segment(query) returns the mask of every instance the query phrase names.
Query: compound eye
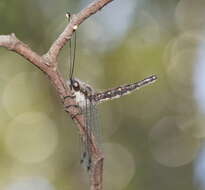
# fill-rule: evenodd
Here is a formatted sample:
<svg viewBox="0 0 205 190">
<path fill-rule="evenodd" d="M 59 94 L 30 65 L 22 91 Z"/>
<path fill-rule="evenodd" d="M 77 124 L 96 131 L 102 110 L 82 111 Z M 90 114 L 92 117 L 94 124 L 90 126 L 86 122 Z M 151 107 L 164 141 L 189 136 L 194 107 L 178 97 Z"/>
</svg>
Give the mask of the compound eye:
<svg viewBox="0 0 205 190">
<path fill-rule="evenodd" d="M 80 90 L 80 86 L 78 81 L 74 81 L 74 79 L 71 83 L 72 86 L 75 91 L 79 91 Z"/>
</svg>

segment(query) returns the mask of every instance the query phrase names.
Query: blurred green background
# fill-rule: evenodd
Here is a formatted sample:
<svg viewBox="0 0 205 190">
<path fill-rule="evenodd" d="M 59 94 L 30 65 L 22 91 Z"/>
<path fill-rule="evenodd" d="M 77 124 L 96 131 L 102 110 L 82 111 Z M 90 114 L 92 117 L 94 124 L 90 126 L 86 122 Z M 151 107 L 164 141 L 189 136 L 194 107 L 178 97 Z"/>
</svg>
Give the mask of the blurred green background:
<svg viewBox="0 0 205 190">
<path fill-rule="evenodd" d="M 77 44 L 75 76 L 91 84 L 97 91 L 140 80 L 155 73 L 158 77 L 158 81 L 152 85 L 146 87 L 133 94 L 99 105 L 100 119 L 100 127 L 102 127 L 102 145 L 105 157 L 104 189 L 109 190 L 205 190 L 205 148 L 204 144 L 205 130 L 205 25 L 205 0 L 115 0 L 95 15 L 86 20 L 79 28 L 77 34 L 78 40 Z M 77 131 L 70 117 L 64 112 L 58 96 L 46 76 L 35 67 L 18 55 L 0 47 L 0 174 L 0 190 L 58 190 L 89 189 L 87 174 L 80 165 L 80 145 Z M 45 53 L 52 43 L 63 30 L 67 24 L 65 16 L 66 11 L 76 13 L 93 1 L 83 0 L 0 0 L 0 34 L 6 34 L 15 33 L 17 37 L 26 43 L 34 50 L 41 54 Z M 68 78 L 68 46 L 62 50 L 59 59 L 60 69 L 65 79 Z"/>
</svg>

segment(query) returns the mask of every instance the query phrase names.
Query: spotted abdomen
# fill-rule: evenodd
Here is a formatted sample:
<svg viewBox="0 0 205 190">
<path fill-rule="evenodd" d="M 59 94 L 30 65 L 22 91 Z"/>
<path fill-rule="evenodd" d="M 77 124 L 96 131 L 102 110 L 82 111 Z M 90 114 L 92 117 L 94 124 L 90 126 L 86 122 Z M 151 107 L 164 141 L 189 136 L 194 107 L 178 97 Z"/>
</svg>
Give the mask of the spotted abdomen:
<svg viewBox="0 0 205 190">
<path fill-rule="evenodd" d="M 96 103 L 100 103 L 104 101 L 113 99 L 118 98 L 121 96 L 126 95 L 144 86 L 154 82 L 157 78 L 155 75 L 153 75 L 149 77 L 135 83 L 125 85 L 115 88 L 99 93 L 95 93 L 92 97 Z"/>
</svg>

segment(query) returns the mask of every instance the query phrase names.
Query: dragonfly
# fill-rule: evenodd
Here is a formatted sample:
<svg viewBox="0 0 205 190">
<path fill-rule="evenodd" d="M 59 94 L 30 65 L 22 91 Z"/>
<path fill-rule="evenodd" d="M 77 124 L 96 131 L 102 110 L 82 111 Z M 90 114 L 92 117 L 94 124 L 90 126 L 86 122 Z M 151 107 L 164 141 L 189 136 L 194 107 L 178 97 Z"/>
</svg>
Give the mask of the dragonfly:
<svg viewBox="0 0 205 190">
<path fill-rule="evenodd" d="M 131 93 L 147 85 L 149 85 L 157 80 L 157 75 L 152 75 L 140 81 L 129 84 L 121 85 L 120 86 L 103 91 L 97 93 L 92 86 L 78 79 L 73 77 L 75 62 L 76 40 L 76 30 L 73 35 L 74 44 L 73 53 L 72 50 L 72 40 L 69 41 L 70 57 L 69 62 L 70 68 L 69 79 L 67 82 L 68 87 L 71 89 L 71 92 L 76 101 L 77 105 L 74 106 L 79 106 L 82 111 L 81 114 L 84 114 L 85 120 L 85 128 L 87 132 L 83 140 L 81 136 L 81 142 L 82 150 L 80 163 L 84 164 L 88 171 L 92 168 L 92 164 L 91 145 L 89 139 L 89 137 L 93 135 L 98 143 L 100 140 L 100 132 L 98 118 L 98 112 L 97 105 L 103 102 L 110 100 L 119 98 L 123 96 Z M 66 98 L 71 96 L 67 96 Z M 70 14 L 69 17 L 70 19 Z"/>
</svg>

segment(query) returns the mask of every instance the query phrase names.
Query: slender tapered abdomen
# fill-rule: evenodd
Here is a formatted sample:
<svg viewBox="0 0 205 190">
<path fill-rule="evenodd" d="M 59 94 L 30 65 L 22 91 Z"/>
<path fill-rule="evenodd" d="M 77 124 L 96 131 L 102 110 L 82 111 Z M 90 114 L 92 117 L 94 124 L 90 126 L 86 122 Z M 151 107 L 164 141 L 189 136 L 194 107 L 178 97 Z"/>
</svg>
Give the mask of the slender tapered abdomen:
<svg viewBox="0 0 205 190">
<path fill-rule="evenodd" d="M 123 85 L 116 88 L 113 88 L 103 92 L 97 93 L 96 92 L 93 96 L 92 94 L 92 98 L 96 103 L 100 103 L 109 100 L 121 97 L 121 96 L 126 95 L 144 86 L 152 83 L 156 81 L 157 77 L 154 75 L 151 76 L 146 78 L 142 80 L 135 83 Z"/>
</svg>

